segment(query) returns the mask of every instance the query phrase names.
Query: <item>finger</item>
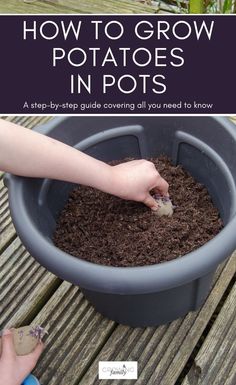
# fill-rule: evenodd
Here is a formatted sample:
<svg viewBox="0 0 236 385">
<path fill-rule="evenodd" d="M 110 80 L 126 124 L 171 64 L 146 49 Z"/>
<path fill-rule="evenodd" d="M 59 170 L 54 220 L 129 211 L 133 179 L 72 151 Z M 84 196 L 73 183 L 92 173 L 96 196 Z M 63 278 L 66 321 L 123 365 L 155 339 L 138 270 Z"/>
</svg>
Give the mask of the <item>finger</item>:
<svg viewBox="0 0 236 385">
<path fill-rule="evenodd" d="M 15 356 L 16 354 L 14 344 L 14 342 L 12 330 L 7 329 L 3 331 L 2 340 L 2 356 L 4 357 Z"/>
<path fill-rule="evenodd" d="M 158 193 L 158 192 L 165 196 L 169 196 L 168 189 L 169 189 L 169 185 L 166 181 L 166 180 L 162 178 L 158 178 L 158 182 L 156 186 L 155 186 L 153 190 Z"/>
<path fill-rule="evenodd" d="M 159 207 L 158 204 L 154 198 L 149 194 L 145 197 L 145 198 L 143 202 L 144 204 L 154 211 L 156 211 L 158 208 Z"/>
<path fill-rule="evenodd" d="M 133 160 L 126 162 L 126 164 L 134 166 L 140 165 L 140 164 L 144 163 L 144 160 L 142 159 L 137 159 Z"/>
<path fill-rule="evenodd" d="M 41 342 L 39 342 L 33 352 L 31 352 L 28 356 L 32 358 L 35 362 L 37 362 L 39 358 L 42 353 L 44 348 L 44 344 Z"/>
</svg>

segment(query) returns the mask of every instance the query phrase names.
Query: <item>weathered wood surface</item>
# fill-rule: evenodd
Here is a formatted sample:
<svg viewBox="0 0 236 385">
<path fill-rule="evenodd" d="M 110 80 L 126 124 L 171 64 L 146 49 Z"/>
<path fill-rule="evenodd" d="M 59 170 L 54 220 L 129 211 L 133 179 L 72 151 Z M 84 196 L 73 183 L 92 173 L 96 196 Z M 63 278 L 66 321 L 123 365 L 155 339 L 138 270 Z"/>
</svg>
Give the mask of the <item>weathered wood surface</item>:
<svg viewBox="0 0 236 385">
<path fill-rule="evenodd" d="M 183 385 L 206 385 L 210 384 L 219 385 L 223 384 L 232 385 L 236 385 L 236 305 L 236 283 L 235 283 L 223 307 L 211 329 L 203 345 L 197 355 L 192 366 L 183 383 Z"/>
<path fill-rule="evenodd" d="M 49 333 L 46 339 L 46 347 L 43 355 L 37 367 L 35 373 L 44 385 L 73 384 L 77 384 L 79 378 L 81 378 L 96 355 L 115 327 L 115 323 L 99 315 L 83 296 L 78 288 L 66 282 L 65 281 L 38 315 L 33 322 L 41 325 L 47 329 Z"/>
<path fill-rule="evenodd" d="M 61 281 L 38 264 L 29 254 L 22 245 L 19 239 L 17 237 L 6 250 L 0 254 L 0 330 L 5 327 L 20 326 L 31 322 L 37 313 L 56 289 L 60 285 Z"/>
<path fill-rule="evenodd" d="M 46 13 L 53 14 L 60 13 L 64 14 L 85 13 L 111 13 L 118 14 L 125 13 L 129 14 L 134 13 L 154 13 L 159 9 L 158 5 L 150 5 L 140 1 L 132 0 L 51 0 L 45 1 L 41 0 L 27 3 L 22 0 L 8 0 L 10 1 L 0 0 L 0 13 L 15 13 L 19 14 L 26 13 L 32 14 L 33 13 Z"/>
<path fill-rule="evenodd" d="M 232 122 L 236 124 L 236 116 L 232 116 L 229 118 L 233 121 Z"/>
<path fill-rule="evenodd" d="M 53 118 L 49 116 L 3 116 L 3 114 L 0 118 L 5 119 L 3 120 L 14 122 L 12 123 L 18 124 L 31 129 L 37 126 L 38 125 L 43 124 Z"/>
<path fill-rule="evenodd" d="M 218 269 L 215 279 L 215 284 L 203 307 L 197 312 L 191 312 L 183 319 L 176 320 L 168 325 L 162 326 L 158 328 L 134 329 L 122 326 L 118 326 L 109 339 L 83 378 L 79 383 L 81 385 L 95 385 L 99 384 L 97 373 L 98 362 L 101 360 L 107 361 L 112 360 L 138 360 L 139 364 L 139 377 L 135 384 L 142 385 L 147 383 L 153 385 L 171 385 L 175 383 L 188 360 L 202 333 L 211 317 L 235 272 L 236 254 L 234 254 L 225 266 L 220 274 L 222 267 Z M 133 381 L 113 381 L 113 385 L 132 385 Z M 109 385 L 109 381 L 103 381 L 102 384 Z"/>
<path fill-rule="evenodd" d="M 3 183 L 3 176 L 0 176 L 0 250 L 7 246 L 12 239 L 14 238 L 15 234 L 15 230 L 11 220 L 9 208 L 8 203 L 8 199 L 7 190 L 5 187 Z"/>
</svg>

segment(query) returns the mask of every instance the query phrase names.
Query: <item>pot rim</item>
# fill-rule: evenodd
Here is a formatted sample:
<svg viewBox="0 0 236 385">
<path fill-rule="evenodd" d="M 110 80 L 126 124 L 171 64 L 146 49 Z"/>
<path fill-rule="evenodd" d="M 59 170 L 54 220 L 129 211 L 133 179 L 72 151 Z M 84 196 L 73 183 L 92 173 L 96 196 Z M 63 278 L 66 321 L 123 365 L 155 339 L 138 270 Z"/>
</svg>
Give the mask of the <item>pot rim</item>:
<svg viewBox="0 0 236 385">
<path fill-rule="evenodd" d="M 52 241 L 44 237 L 35 227 L 27 213 L 24 202 L 23 195 L 23 185 L 25 180 L 30 179 L 7 174 L 6 183 L 9 190 L 9 201 L 11 214 L 18 234 L 26 248 L 35 258 L 37 261 L 54 274 L 85 289 L 106 293 L 121 294 L 143 294 L 166 290 L 182 285 L 206 275 L 210 272 L 215 270 L 218 264 L 228 257 L 229 257 L 236 247 L 236 238 L 235 234 L 236 222 L 236 214 L 233 215 L 230 220 L 220 232 L 211 240 L 199 248 L 187 254 L 176 259 L 158 264 L 152 265 L 132 267 L 115 267 L 95 264 L 78 258 L 64 252 L 55 246 Z M 236 132 L 235 127 L 228 118 L 215 116 L 205 117 L 199 117 L 199 119 L 210 119 L 222 124 L 235 143 L 236 143 Z M 35 130 L 48 135 L 59 124 L 63 123 L 67 119 L 76 118 L 74 117 L 58 117 L 44 125 L 40 126 Z M 178 120 L 181 116 L 172 118 Z M 143 118 L 147 119 L 149 116 L 144 116 Z M 103 118 L 99 116 L 95 119 Z"/>
<path fill-rule="evenodd" d="M 26 178 L 8 175 L 7 179 L 7 183 L 9 190 L 9 199 L 11 214 L 18 234 L 26 248 L 35 258 L 35 259 L 47 269 L 63 279 L 80 286 L 85 289 L 106 293 L 123 294 L 142 294 L 165 290 L 185 284 L 191 281 L 206 275 L 210 272 L 215 270 L 218 264 L 228 257 L 234 250 L 236 246 L 235 227 L 236 229 L 236 215 L 233 216 L 228 224 L 211 240 L 199 248 L 187 254 L 176 259 L 158 264 L 144 266 L 128 267 L 119 267 L 100 265 L 75 257 L 61 250 L 52 243 L 52 240 L 47 239 L 37 230 L 24 207 L 23 190 L 23 185 Z"/>
</svg>

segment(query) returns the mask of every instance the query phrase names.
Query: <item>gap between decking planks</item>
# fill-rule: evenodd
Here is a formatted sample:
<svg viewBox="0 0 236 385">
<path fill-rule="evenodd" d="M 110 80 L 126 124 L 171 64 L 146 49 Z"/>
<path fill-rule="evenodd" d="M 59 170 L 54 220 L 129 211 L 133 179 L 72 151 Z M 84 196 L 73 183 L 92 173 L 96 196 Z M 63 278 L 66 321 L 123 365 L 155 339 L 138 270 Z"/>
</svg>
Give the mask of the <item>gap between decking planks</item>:
<svg viewBox="0 0 236 385">
<path fill-rule="evenodd" d="M 144 338 L 140 344 L 141 336 L 136 336 L 136 341 L 134 336 L 129 340 L 129 337 L 123 338 L 121 332 L 123 325 L 118 327 L 82 380 L 76 383 L 82 385 L 96 385 L 100 383 L 97 379 L 97 366 L 99 360 L 139 360 L 139 379 L 134 383 L 137 385 L 147 384 L 156 385 L 170 385 L 174 384 L 185 365 L 194 348 L 202 334 L 225 290 L 225 288 L 230 282 L 235 271 L 235 261 L 236 254 L 234 254 L 224 267 L 221 275 L 219 274 L 223 267 L 219 268 L 215 277 L 215 284 L 203 307 L 197 312 L 191 312 L 183 319 L 176 320 L 170 324 L 154 329 L 154 335 L 149 338 Z M 133 381 L 113 381 L 113 385 L 131 385 Z M 149 328 L 145 330 L 133 329 L 132 334 L 146 333 L 153 328 Z M 101 381 L 102 385 L 108 385 L 110 381 Z M 133 337 L 133 351 L 131 347 L 132 344 Z"/>
<path fill-rule="evenodd" d="M 43 358 L 37 367 L 36 372 L 44 385 L 68 384 L 98 384 L 97 378 L 97 361 L 115 359 L 138 359 L 141 375 L 137 384 L 173 384 L 180 371 L 184 366 L 195 345 L 221 298 L 235 270 L 235 255 L 228 261 L 221 274 L 222 267 L 218 269 L 215 279 L 215 285 L 202 309 L 198 312 L 190 313 L 184 318 L 158 328 L 134 329 L 117 324 L 104 318 L 94 310 L 80 292 L 80 290 L 69 283 L 65 282 L 60 285 L 48 297 L 48 281 L 58 280 L 43 268 L 29 256 L 17 238 L 1 257 L 1 291 L 0 303 L 5 302 L 3 317 L 14 326 L 20 325 L 25 320 L 32 320 L 33 324 L 40 324 L 48 329 L 49 333 Z M 47 294 L 47 301 L 36 316 L 32 317 L 35 303 L 39 302 Z M 24 274 L 25 283 L 23 285 L 22 270 Z M 12 279 L 17 269 L 18 275 Z M 124 385 L 133 383 L 127 380 Z M 25 274 L 27 269 L 30 280 Z"/>
<path fill-rule="evenodd" d="M 47 271 L 34 260 L 25 249 L 17 237 L 6 249 L 4 252 L 1 252 L 0 259 L 0 330 L 7 327 L 16 327 L 21 325 L 28 324 L 32 321 L 44 305 L 57 289 L 60 285 L 62 281 Z"/>
<path fill-rule="evenodd" d="M 236 284 L 234 281 L 234 284 L 228 295 L 224 304 L 219 314 L 211 328 L 190 369 L 183 382 L 183 385 L 209 384 L 220 385 L 229 385 L 236 384 L 236 363 L 235 359 L 236 355 L 236 309 L 235 305 L 236 301 Z"/>
</svg>

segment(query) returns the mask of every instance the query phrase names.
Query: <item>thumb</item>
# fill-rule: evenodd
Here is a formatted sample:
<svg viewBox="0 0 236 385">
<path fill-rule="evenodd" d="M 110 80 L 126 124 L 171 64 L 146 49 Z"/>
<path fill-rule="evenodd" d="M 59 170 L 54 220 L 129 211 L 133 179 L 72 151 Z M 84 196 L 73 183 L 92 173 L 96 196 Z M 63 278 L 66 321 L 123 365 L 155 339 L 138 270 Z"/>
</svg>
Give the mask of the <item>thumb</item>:
<svg viewBox="0 0 236 385">
<path fill-rule="evenodd" d="M 11 356 L 11 357 L 16 355 L 14 344 L 13 333 L 11 330 L 7 329 L 3 331 L 2 340 L 2 357 L 7 357 Z"/>
<path fill-rule="evenodd" d="M 28 357 L 32 358 L 34 362 L 37 362 L 44 348 L 44 344 L 41 342 L 39 342 L 36 347 L 28 356 Z"/>
<path fill-rule="evenodd" d="M 154 211 L 156 211 L 158 208 L 159 207 L 158 204 L 154 198 L 149 194 L 145 197 L 145 198 L 143 202 L 144 204 Z"/>
</svg>

